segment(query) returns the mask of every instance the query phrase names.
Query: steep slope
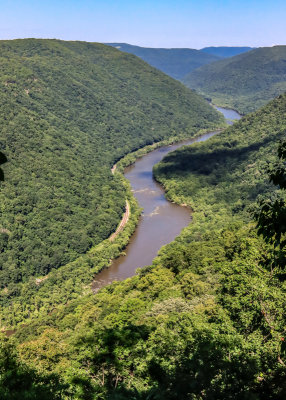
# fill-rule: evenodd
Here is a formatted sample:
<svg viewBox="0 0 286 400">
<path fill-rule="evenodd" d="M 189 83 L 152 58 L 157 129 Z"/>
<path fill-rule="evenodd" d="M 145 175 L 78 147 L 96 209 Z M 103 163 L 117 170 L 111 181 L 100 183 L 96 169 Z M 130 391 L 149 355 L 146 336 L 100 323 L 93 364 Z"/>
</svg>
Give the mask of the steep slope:
<svg viewBox="0 0 286 400">
<path fill-rule="evenodd" d="M 27 39 L 0 42 L 0 80 L 1 92 L 0 103 L 1 149 L 9 161 L 4 165 L 5 181 L 1 186 L 0 257 L 0 283 L 8 297 L 18 290 L 12 284 L 26 280 L 32 275 L 46 275 L 51 269 L 58 268 L 85 252 L 92 246 L 107 238 L 116 228 L 125 207 L 125 189 L 115 176 L 110 173 L 110 168 L 113 163 L 128 152 L 150 143 L 174 136 L 194 135 L 202 128 L 208 128 L 217 124 L 221 119 L 207 103 L 185 87 L 131 55 L 124 54 L 108 46 L 93 43 Z"/>
<path fill-rule="evenodd" d="M 263 170 L 265 163 L 275 161 L 278 142 L 286 137 L 286 94 L 276 99 L 256 113 L 251 114 L 209 141 L 186 147 L 168 155 L 154 170 L 156 178 L 165 185 L 170 199 L 189 204 L 194 210 L 193 221 L 174 242 L 164 247 L 152 266 L 144 268 L 134 277 L 122 282 L 115 282 L 95 295 L 85 296 L 57 309 L 16 333 L 20 343 L 17 349 L 19 362 L 40 374 L 60 382 L 53 386 L 56 395 L 64 386 L 66 391 L 61 398 L 144 399 L 224 399 L 283 400 L 286 392 L 285 379 L 286 347 L 284 343 L 285 329 L 285 272 L 273 264 L 275 250 L 258 236 L 247 209 L 254 202 L 258 193 L 275 193 L 277 188 L 269 183 L 268 175 Z"/>
<path fill-rule="evenodd" d="M 251 47 L 234 47 L 223 46 L 219 47 L 206 47 L 199 50 L 205 53 L 215 55 L 222 58 L 226 58 L 235 56 L 239 54 L 247 52 L 254 49 Z"/>
<path fill-rule="evenodd" d="M 130 45 L 123 43 L 105 43 L 108 45 L 115 47 L 121 51 L 133 54 L 141 58 L 154 67 L 164 72 L 175 79 L 182 80 L 184 76 L 193 70 L 203 65 L 211 63 L 220 59 L 220 57 L 215 55 L 207 54 L 198 50 L 193 49 L 173 48 L 175 49 L 155 48 L 148 48 Z"/>
<path fill-rule="evenodd" d="M 187 86 L 194 89 L 206 97 L 211 98 L 215 104 L 233 108 L 242 113 L 247 113 L 256 110 L 267 102 L 286 90 L 286 46 L 275 46 L 270 48 L 260 48 L 226 59 L 214 63 L 200 68 L 186 76 L 184 82 Z"/>
</svg>

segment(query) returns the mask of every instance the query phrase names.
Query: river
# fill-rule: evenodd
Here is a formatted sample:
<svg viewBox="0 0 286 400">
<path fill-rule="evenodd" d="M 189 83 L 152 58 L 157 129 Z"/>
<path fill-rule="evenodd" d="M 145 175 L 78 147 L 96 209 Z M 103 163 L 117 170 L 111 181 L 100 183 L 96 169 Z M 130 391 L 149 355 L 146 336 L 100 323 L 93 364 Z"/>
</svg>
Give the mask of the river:
<svg viewBox="0 0 286 400">
<path fill-rule="evenodd" d="M 191 220 L 190 210 L 188 208 L 174 204 L 166 200 L 163 188 L 153 179 L 152 170 L 153 166 L 159 162 L 168 153 L 175 150 L 184 145 L 188 145 L 198 142 L 205 141 L 218 132 L 211 132 L 205 134 L 200 137 L 157 149 L 139 159 L 132 165 L 125 170 L 124 175 L 130 182 L 134 196 L 136 197 L 143 212 L 135 232 L 132 236 L 128 245 L 125 250 L 125 256 L 122 255 L 113 261 L 111 266 L 101 271 L 95 278 L 92 287 L 95 292 L 104 286 L 116 280 L 119 281 L 123 280 L 134 275 L 137 268 L 150 265 L 162 246 L 174 240 L 174 238 L 180 234 L 181 230 L 189 224 Z M 223 113 L 228 123 L 231 125 L 233 120 L 238 120 L 241 116 L 232 110 L 216 107 L 219 111 Z"/>
</svg>

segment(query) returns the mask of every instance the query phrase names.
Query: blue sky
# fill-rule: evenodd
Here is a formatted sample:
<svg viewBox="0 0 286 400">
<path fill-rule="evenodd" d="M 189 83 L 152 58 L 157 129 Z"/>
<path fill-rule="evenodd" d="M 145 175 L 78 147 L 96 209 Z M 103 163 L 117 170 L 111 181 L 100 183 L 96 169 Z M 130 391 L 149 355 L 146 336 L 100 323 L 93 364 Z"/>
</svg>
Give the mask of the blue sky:
<svg viewBox="0 0 286 400">
<path fill-rule="evenodd" d="M 31 37 L 46 38 L 57 38 L 67 40 L 80 40 L 98 42 L 125 42 L 142 46 L 155 47 L 180 47 L 199 48 L 212 45 L 216 46 L 221 45 L 237 46 L 242 45 L 257 46 L 271 46 L 275 44 L 286 44 L 286 0 L 276 0 L 269 1 L 261 0 L 242 0 L 238 1 L 230 0 L 163 0 L 105 0 L 48 0 L 0 0 L 0 39 L 7 39 Z"/>
</svg>

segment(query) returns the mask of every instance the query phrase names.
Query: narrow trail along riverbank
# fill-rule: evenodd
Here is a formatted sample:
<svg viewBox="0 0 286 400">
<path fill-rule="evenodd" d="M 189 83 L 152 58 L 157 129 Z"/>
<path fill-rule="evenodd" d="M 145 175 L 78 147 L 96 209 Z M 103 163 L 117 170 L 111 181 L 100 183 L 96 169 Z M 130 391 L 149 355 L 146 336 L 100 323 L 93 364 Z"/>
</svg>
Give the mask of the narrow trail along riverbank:
<svg viewBox="0 0 286 400">
<path fill-rule="evenodd" d="M 116 280 L 123 280 L 134 275 L 137 268 L 146 266 L 151 264 L 161 247 L 172 241 L 180 234 L 181 230 L 191 222 L 190 209 L 170 202 L 166 199 L 164 189 L 153 178 L 152 170 L 154 165 L 158 163 L 164 156 L 170 152 L 175 150 L 184 145 L 190 145 L 196 142 L 205 141 L 219 132 L 217 131 L 204 134 L 200 137 L 192 139 L 179 143 L 159 148 L 145 155 L 125 170 L 124 176 L 129 180 L 133 193 L 143 211 L 141 218 L 135 232 L 131 238 L 129 243 L 124 251 L 126 255 L 123 255 L 113 261 L 110 267 L 103 270 L 95 276 L 92 286 L 95 292 L 104 286 L 111 283 Z M 226 119 L 239 119 L 241 116 L 232 110 L 219 108 L 219 111 L 223 113 Z M 115 166 L 112 167 L 112 174 L 115 170 Z"/>
<path fill-rule="evenodd" d="M 112 168 L 111 169 L 111 173 L 114 174 L 116 170 L 117 166 L 117 164 L 114 164 Z"/>
<path fill-rule="evenodd" d="M 121 221 L 118 227 L 114 233 L 110 236 L 109 240 L 112 241 L 116 238 L 119 233 L 121 232 L 128 221 L 130 214 L 130 206 L 128 200 L 126 200 L 126 203 L 125 212 Z"/>
</svg>

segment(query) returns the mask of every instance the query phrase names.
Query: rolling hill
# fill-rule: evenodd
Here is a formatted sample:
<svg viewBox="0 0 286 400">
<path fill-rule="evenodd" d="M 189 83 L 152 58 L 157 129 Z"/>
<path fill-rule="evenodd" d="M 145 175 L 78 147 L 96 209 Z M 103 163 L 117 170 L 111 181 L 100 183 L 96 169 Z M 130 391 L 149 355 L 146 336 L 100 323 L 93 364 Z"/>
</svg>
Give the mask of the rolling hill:
<svg viewBox="0 0 286 400">
<path fill-rule="evenodd" d="M 243 114 L 256 110 L 281 93 L 286 92 L 286 46 L 276 46 L 272 47 L 259 48 L 254 50 L 201 67 L 187 75 L 184 79 L 184 83 L 189 87 L 206 97 L 211 99 L 217 105 L 226 106 L 235 109 Z"/>
<path fill-rule="evenodd" d="M 217 56 L 222 58 L 226 58 L 235 56 L 239 54 L 247 52 L 253 49 L 252 47 L 234 47 L 222 46 L 220 47 L 207 47 L 200 49 L 200 51 Z"/>
<path fill-rule="evenodd" d="M 105 43 L 108 45 L 115 47 L 121 51 L 133 54 L 141 58 L 149 64 L 176 79 L 182 80 L 184 76 L 193 70 L 205 64 L 208 64 L 220 59 L 219 56 L 208 54 L 199 50 L 178 48 L 171 49 L 161 48 L 148 48 L 136 46 L 124 43 Z"/>
</svg>

